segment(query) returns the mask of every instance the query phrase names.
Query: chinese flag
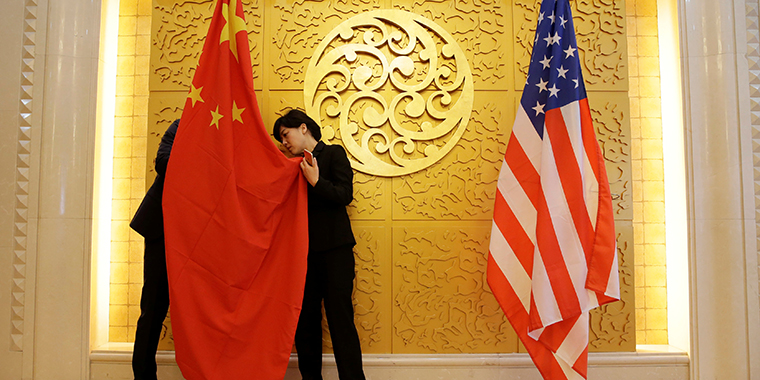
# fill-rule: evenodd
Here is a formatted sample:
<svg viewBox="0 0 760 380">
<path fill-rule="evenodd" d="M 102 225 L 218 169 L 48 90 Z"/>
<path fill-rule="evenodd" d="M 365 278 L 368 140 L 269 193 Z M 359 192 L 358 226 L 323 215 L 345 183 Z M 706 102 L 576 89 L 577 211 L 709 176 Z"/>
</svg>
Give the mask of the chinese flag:
<svg viewBox="0 0 760 380">
<path fill-rule="evenodd" d="M 282 379 L 287 367 L 302 301 L 308 248 L 306 183 L 301 173 L 298 160 L 287 159 L 274 145 L 263 123 L 254 92 L 247 31 L 242 6 L 238 0 L 218 0 L 189 95 L 186 101 L 168 166 L 163 197 L 167 265 L 169 278 L 172 322 L 178 365 L 186 379 Z"/>
</svg>

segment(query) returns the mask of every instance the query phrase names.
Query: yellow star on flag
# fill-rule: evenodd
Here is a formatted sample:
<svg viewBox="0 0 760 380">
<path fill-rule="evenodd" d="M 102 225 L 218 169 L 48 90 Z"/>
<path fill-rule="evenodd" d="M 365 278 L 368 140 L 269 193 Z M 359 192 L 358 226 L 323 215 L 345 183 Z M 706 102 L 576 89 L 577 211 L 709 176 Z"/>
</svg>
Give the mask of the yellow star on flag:
<svg viewBox="0 0 760 380">
<path fill-rule="evenodd" d="M 211 123 L 210 126 L 216 126 L 217 129 L 219 129 L 219 120 L 224 117 L 220 112 L 219 114 L 219 107 L 218 104 L 215 111 L 211 111 L 212 117 L 213 118 Z"/>
<path fill-rule="evenodd" d="M 201 90 L 203 89 L 203 85 L 199 88 L 195 88 L 191 83 L 191 88 L 190 93 L 188 97 L 192 102 L 192 106 L 194 107 L 197 101 L 204 102 L 204 101 L 201 96 Z"/>
<path fill-rule="evenodd" d="M 236 14 L 237 4 L 237 0 L 230 0 L 229 5 L 225 3 L 222 4 L 222 14 L 226 22 L 221 32 L 220 40 L 220 44 L 226 41 L 230 41 L 230 49 L 234 56 L 239 61 L 238 57 L 237 44 L 235 37 L 238 32 L 243 31 L 247 32 L 247 28 L 244 19 Z"/>
<path fill-rule="evenodd" d="M 245 109 L 246 108 L 238 108 L 235 101 L 233 101 L 233 107 L 232 111 L 233 115 L 233 123 L 234 121 L 238 121 L 243 124 L 242 115 L 242 114 Z"/>
</svg>

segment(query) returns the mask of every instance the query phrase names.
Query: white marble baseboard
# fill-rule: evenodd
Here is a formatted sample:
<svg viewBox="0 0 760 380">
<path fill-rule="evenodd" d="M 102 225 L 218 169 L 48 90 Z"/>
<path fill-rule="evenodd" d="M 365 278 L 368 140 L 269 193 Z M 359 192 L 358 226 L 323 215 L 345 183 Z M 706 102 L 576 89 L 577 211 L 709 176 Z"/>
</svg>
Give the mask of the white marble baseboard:
<svg viewBox="0 0 760 380">
<path fill-rule="evenodd" d="M 464 354 L 416 355 L 366 354 L 363 356 L 365 372 L 369 380 L 420 380 L 497 379 L 542 380 L 527 354 Z M 589 359 L 589 379 L 641 380 L 689 380 L 689 358 L 685 352 L 662 352 L 643 351 L 628 353 L 591 353 Z M 95 350 L 91 355 L 91 380 L 131 380 L 131 351 L 119 350 Z M 157 355 L 159 380 L 179 380 L 183 378 L 174 360 L 174 352 L 162 351 Z M 324 379 L 338 379 L 333 355 L 324 355 Z M 296 358 L 292 356 L 284 380 L 299 380 Z"/>
</svg>

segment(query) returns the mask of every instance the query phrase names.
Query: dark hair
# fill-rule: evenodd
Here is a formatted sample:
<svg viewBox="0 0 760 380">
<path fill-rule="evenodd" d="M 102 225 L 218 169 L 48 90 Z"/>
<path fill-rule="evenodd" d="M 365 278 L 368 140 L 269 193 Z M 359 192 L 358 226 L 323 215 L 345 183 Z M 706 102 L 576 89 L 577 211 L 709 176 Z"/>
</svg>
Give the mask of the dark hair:
<svg viewBox="0 0 760 380">
<path fill-rule="evenodd" d="M 301 124 L 305 124 L 308 129 L 315 140 L 319 141 L 321 138 L 321 129 L 317 123 L 305 113 L 297 109 L 292 109 L 284 115 L 280 117 L 275 121 L 273 129 L 273 136 L 278 142 L 282 142 L 280 134 L 281 128 L 298 128 Z"/>
</svg>

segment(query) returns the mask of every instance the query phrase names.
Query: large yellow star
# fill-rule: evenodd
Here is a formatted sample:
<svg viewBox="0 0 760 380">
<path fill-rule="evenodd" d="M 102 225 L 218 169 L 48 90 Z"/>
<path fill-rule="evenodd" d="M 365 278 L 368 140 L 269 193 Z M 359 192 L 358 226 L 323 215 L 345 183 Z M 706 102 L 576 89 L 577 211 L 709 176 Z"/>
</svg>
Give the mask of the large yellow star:
<svg viewBox="0 0 760 380">
<path fill-rule="evenodd" d="M 197 101 L 204 102 L 204 101 L 201 96 L 201 91 L 204 87 L 196 88 L 191 83 L 191 88 L 190 93 L 188 97 L 192 102 L 192 106 L 194 107 Z"/>
<path fill-rule="evenodd" d="M 243 123 L 242 116 L 242 114 L 245 109 L 246 108 L 238 108 L 236 104 L 237 103 L 233 101 L 233 106 L 232 110 L 233 118 L 233 122 L 236 121 L 240 121 L 238 122 Z"/>
<path fill-rule="evenodd" d="M 224 117 L 220 112 L 219 114 L 219 107 L 218 104 L 215 111 L 211 111 L 212 117 L 212 121 L 210 125 L 211 126 L 216 126 L 217 129 L 219 129 L 219 120 Z"/>
<path fill-rule="evenodd" d="M 223 2 L 222 9 L 222 13 L 226 22 L 222 30 L 220 38 L 220 44 L 226 41 L 230 41 L 230 50 L 239 62 L 236 39 L 235 37 L 238 32 L 243 31 L 247 32 L 247 28 L 244 19 L 236 14 L 237 4 L 237 0 L 230 0 L 229 5 Z"/>
</svg>

